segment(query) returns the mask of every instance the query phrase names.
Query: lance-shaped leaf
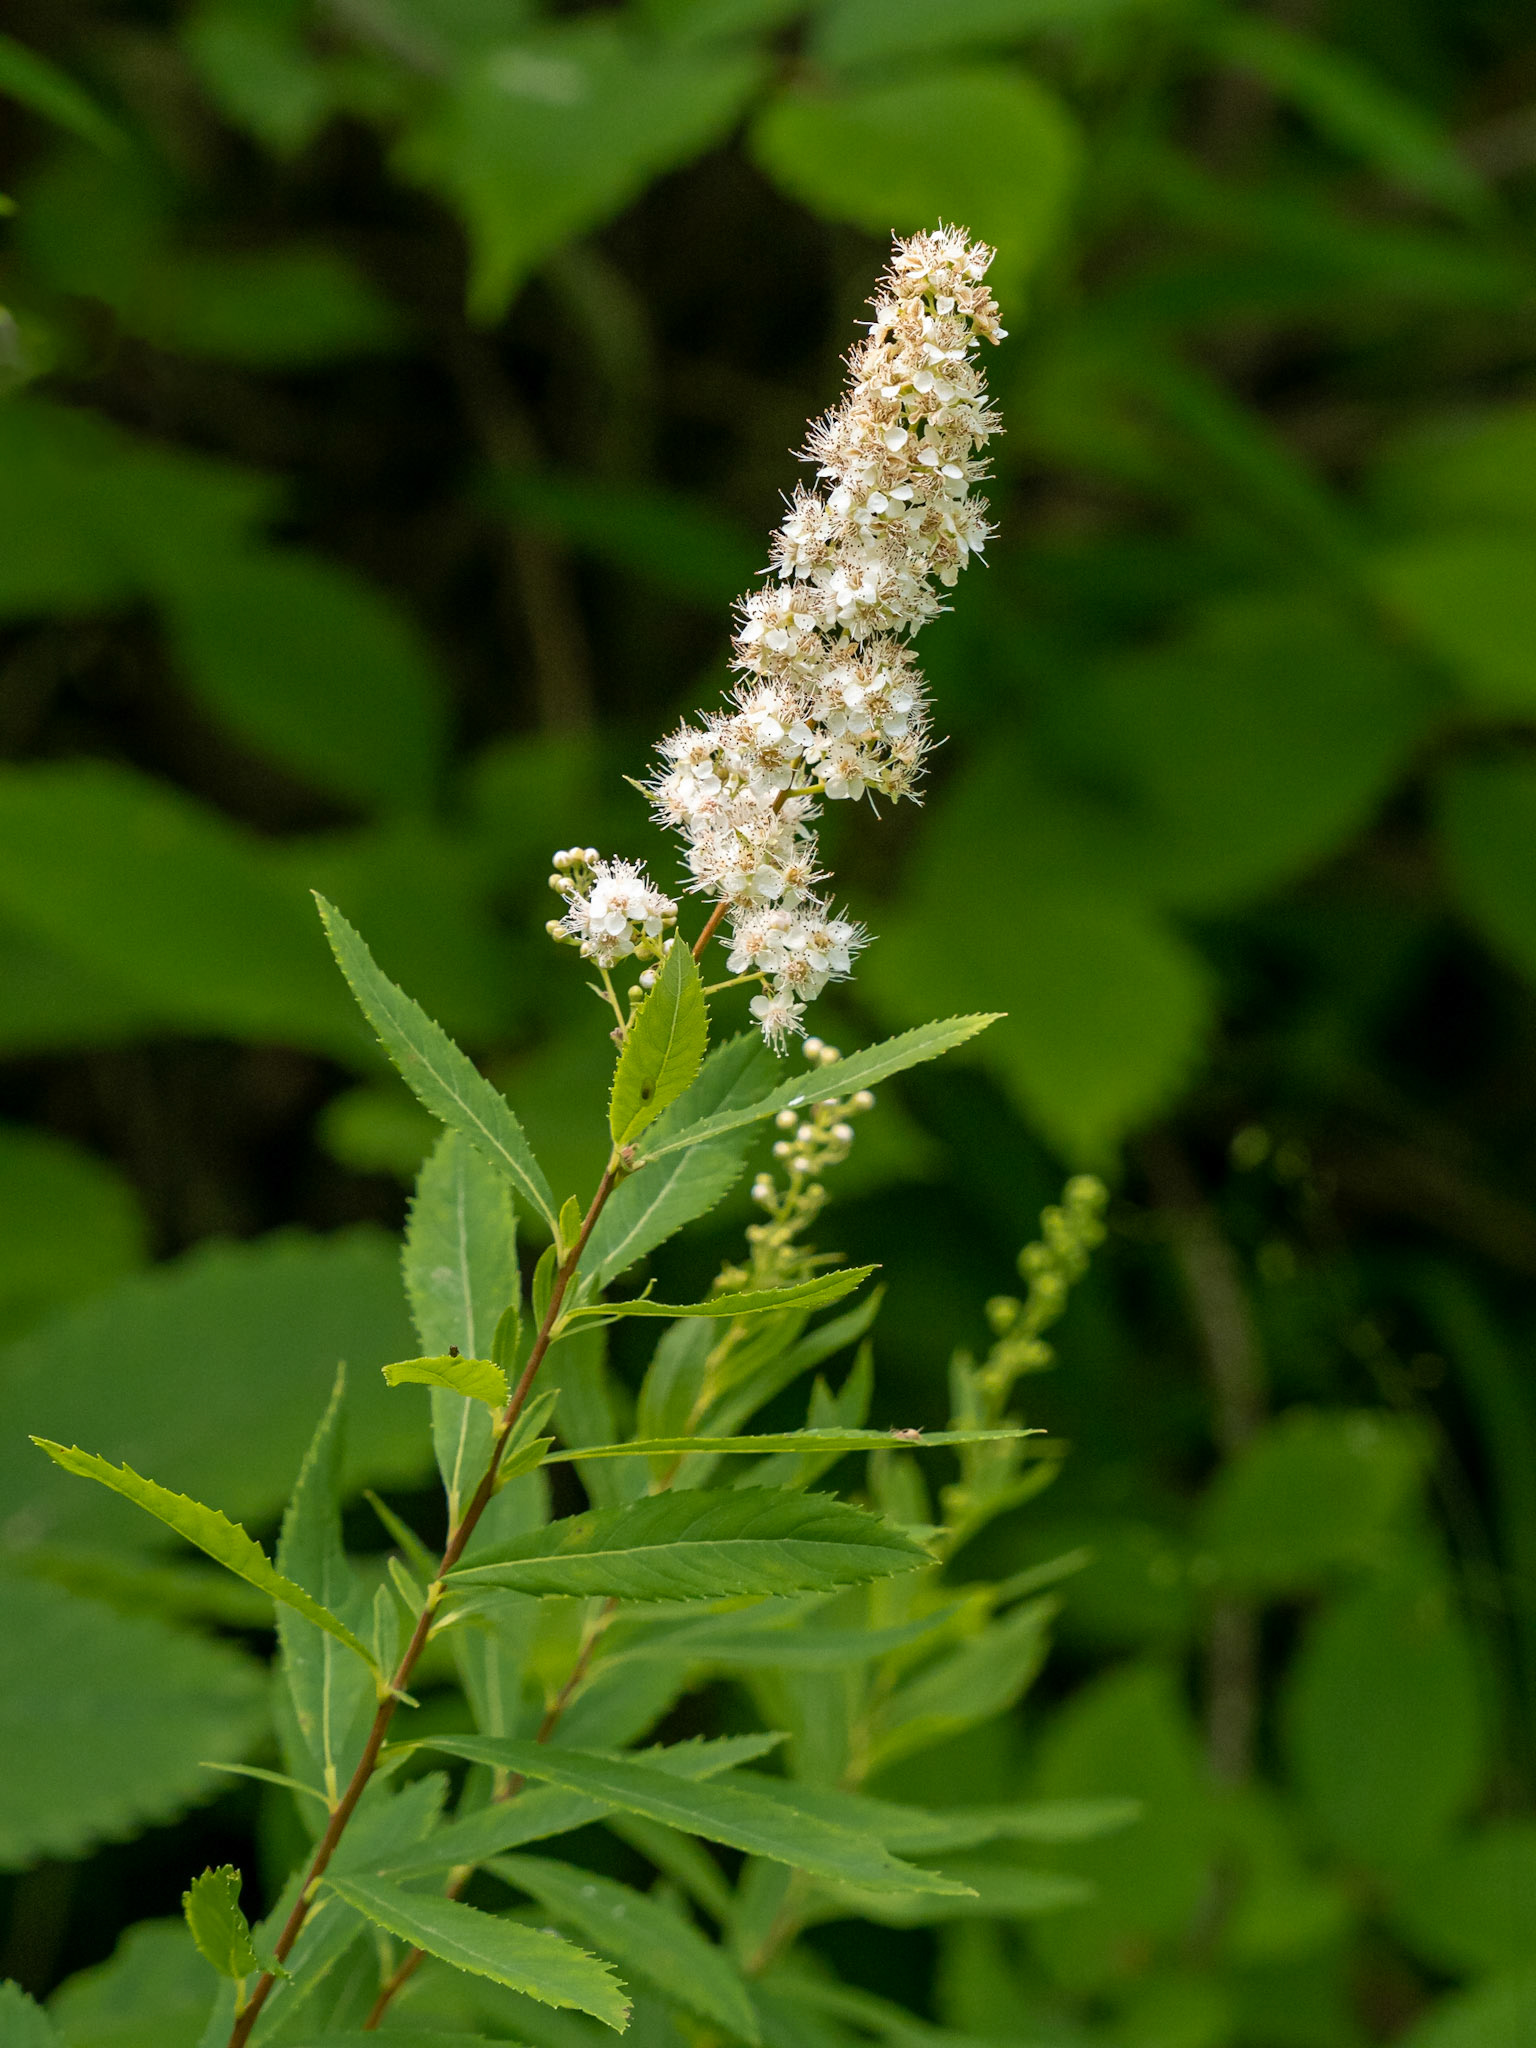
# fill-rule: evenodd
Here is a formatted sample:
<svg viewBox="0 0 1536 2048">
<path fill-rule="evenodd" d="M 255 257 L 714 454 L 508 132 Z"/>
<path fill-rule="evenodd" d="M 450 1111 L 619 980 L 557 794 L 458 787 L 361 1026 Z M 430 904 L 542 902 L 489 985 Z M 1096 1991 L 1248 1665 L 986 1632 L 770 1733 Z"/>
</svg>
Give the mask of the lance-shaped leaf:
<svg viewBox="0 0 1536 2048">
<path fill-rule="evenodd" d="M 505 1856 L 491 1862 L 493 1873 L 535 1899 L 545 1910 L 631 1974 L 649 1979 L 685 2008 L 753 2043 L 760 2039 L 756 2017 L 740 1975 L 724 1953 L 679 1914 L 626 1884 L 543 1856 Z"/>
<path fill-rule="evenodd" d="M 377 1926 L 459 1969 L 488 1978 L 547 2005 L 584 2011 L 620 2033 L 627 2023 L 630 2005 L 610 1967 L 557 1935 L 485 1913 L 449 1899 L 408 1891 L 378 1878 L 340 1877 L 331 1880 L 332 1889 L 347 1903 Z"/>
<path fill-rule="evenodd" d="M 800 1453 L 841 1454 L 879 1449 L 922 1449 L 1011 1440 L 1044 1435 L 1043 1430 L 1020 1428 L 947 1431 L 884 1430 L 826 1428 L 729 1437 L 679 1436 L 646 1439 L 556 1452 L 546 1462 L 702 1453 L 717 1455 L 758 1455 Z"/>
<path fill-rule="evenodd" d="M 620 1181 L 599 1217 L 582 1258 L 580 1274 L 601 1288 L 691 1220 L 713 1208 L 740 1176 L 753 1135 L 746 1128 L 709 1143 L 671 1155 L 665 1162 Z M 705 1060 L 697 1078 L 658 1120 L 650 1138 L 653 1148 L 662 1137 L 684 1129 L 706 1117 L 757 1100 L 772 1084 L 779 1066 L 755 1031 L 718 1044 Z"/>
<path fill-rule="evenodd" d="M 662 1135 L 645 1155 L 647 1161 L 708 1140 L 786 1109 L 795 1110 L 834 1095 L 841 1096 L 872 1086 L 905 1069 L 941 1055 L 988 1028 L 1003 1013 L 980 1013 L 916 1027 L 827 1068 L 819 1067 L 784 1084 L 750 1105 L 719 1111 L 682 1130 Z"/>
<path fill-rule="evenodd" d="M 241 1879 L 239 1871 L 228 1865 L 205 1871 L 182 1896 L 183 1911 L 197 1949 L 220 1975 L 240 1981 L 261 1967 L 252 1944 L 250 1928 L 239 1902 Z"/>
<path fill-rule="evenodd" d="M 506 1850 L 575 1830 L 612 1812 L 613 1802 L 550 1785 L 523 1790 L 515 1799 L 496 1801 L 454 1820 L 402 1855 L 379 1865 L 393 1875 L 414 1875 L 480 1863 Z M 659 1772 L 692 1780 L 703 1780 L 760 1758 L 787 1739 L 779 1732 L 707 1739 L 698 1738 L 641 1752 L 641 1760 Z"/>
<path fill-rule="evenodd" d="M 402 1255 L 402 1272 L 422 1354 L 439 1357 L 455 1346 L 463 1356 L 489 1357 L 497 1324 L 505 1309 L 520 1300 L 514 1208 L 505 1178 L 466 1138 L 445 1130 L 420 1172 L 410 1209 Z M 453 1522 L 489 1459 L 493 1435 L 492 1422 L 479 1403 L 439 1388 L 431 1393 L 434 1447 Z"/>
<path fill-rule="evenodd" d="M 839 1825 L 789 1804 L 777 1794 L 776 1780 L 735 1772 L 728 1783 L 683 1781 L 630 1756 L 617 1756 L 528 1741 L 449 1734 L 423 1745 L 575 1791 L 588 1793 L 623 1811 L 804 1870 L 812 1875 L 881 1892 L 963 1895 L 969 1887 L 891 1857 L 876 1836 Z"/>
<path fill-rule="evenodd" d="M 717 1296 L 700 1303 L 683 1305 L 660 1303 L 645 1297 L 614 1303 L 597 1303 L 571 1310 L 562 1320 L 564 1325 L 600 1317 L 606 1319 L 637 1316 L 670 1319 L 691 1317 L 730 1318 L 763 1314 L 786 1309 L 807 1309 L 828 1305 L 856 1289 L 878 1267 L 868 1265 L 831 1272 L 778 1289 L 747 1291 Z"/>
<path fill-rule="evenodd" d="M 690 1221 L 714 1208 L 741 1176 L 747 1147 L 742 1140 L 726 1138 L 679 1153 L 623 1180 L 608 1199 L 583 1255 L 582 1272 L 593 1275 L 598 1288 L 606 1285 Z"/>
<path fill-rule="evenodd" d="M 276 1552 L 277 1569 L 311 1595 L 324 1609 L 358 1630 L 366 1628 L 367 1598 L 359 1599 L 341 1533 L 341 1479 L 345 1369 L 338 1369 L 332 1394 L 306 1454 L 284 1516 Z M 300 1733 L 317 1769 L 319 1785 L 330 1803 L 336 1801 L 360 1750 L 374 1701 L 369 1674 L 348 1655 L 337 1638 L 287 1606 L 278 1609 L 281 1664 Z"/>
<path fill-rule="evenodd" d="M 893 1524 L 827 1495 L 756 1490 L 690 1491 L 649 1496 L 624 1506 L 573 1516 L 514 1539 L 449 1575 L 453 1586 L 493 1584 L 533 1594 L 607 1597 L 637 1601 L 704 1599 L 833 1589 L 909 1571 L 931 1562 L 927 1552 Z"/>
<path fill-rule="evenodd" d="M 426 1109 L 463 1136 L 502 1173 L 554 1234 L 557 1228 L 556 1206 L 547 1182 L 511 1106 L 434 1021 L 382 974 L 362 938 L 339 911 L 322 898 L 316 898 L 331 946 L 355 997 L 398 1070 Z"/>
<path fill-rule="evenodd" d="M 47 2012 L 39 2006 L 14 1981 L 0 1981 L 0 2042 L 7 2048 L 61 2048 L 61 2038 Z"/>
<path fill-rule="evenodd" d="M 393 1362 L 382 1367 L 385 1380 L 392 1386 L 410 1383 L 423 1384 L 467 1397 L 498 1411 L 506 1405 L 509 1393 L 505 1371 L 491 1360 L 459 1355 L 447 1355 Z"/>
<path fill-rule="evenodd" d="M 124 1466 L 115 1467 L 102 1457 L 36 1437 L 31 1439 L 59 1465 L 77 1476 L 93 1479 L 142 1508 L 239 1577 L 338 1638 L 373 1668 L 373 1656 L 350 1628 L 295 1583 L 276 1570 L 250 1534 L 216 1510 L 169 1491 Z"/>
<path fill-rule="evenodd" d="M 652 989 L 635 1014 L 616 1066 L 609 1104 L 610 1131 L 616 1146 L 630 1145 L 699 1075 L 708 1042 L 708 1014 L 699 974 L 689 946 L 674 941 Z"/>
</svg>

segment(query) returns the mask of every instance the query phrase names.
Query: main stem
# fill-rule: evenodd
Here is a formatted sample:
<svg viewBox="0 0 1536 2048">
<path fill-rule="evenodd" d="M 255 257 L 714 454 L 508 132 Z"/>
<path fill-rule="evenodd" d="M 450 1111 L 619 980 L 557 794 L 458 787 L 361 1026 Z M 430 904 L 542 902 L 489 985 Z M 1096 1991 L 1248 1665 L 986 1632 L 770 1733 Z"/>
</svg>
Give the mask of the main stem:
<svg viewBox="0 0 1536 2048">
<path fill-rule="evenodd" d="M 311 1862 L 302 1891 L 273 1947 L 277 1963 L 285 1962 L 303 1926 L 317 1889 L 376 1767 L 396 1708 L 426 1643 L 446 1575 L 459 1560 L 495 1492 L 497 1472 L 547 1349 L 567 1290 L 596 1222 L 624 1167 L 616 1154 L 610 1161 L 575 1240 L 557 1269 L 550 1299 L 522 1373 L 499 1420 L 497 1434 L 487 1468 L 465 1511 L 451 1530 L 425 1604 L 377 1710 L 357 1766 L 329 1821 Z M 270 1970 L 259 1977 L 248 2003 L 236 2018 L 227 2048 L 244 2048 L 277 1978 Z"/>
</svg>

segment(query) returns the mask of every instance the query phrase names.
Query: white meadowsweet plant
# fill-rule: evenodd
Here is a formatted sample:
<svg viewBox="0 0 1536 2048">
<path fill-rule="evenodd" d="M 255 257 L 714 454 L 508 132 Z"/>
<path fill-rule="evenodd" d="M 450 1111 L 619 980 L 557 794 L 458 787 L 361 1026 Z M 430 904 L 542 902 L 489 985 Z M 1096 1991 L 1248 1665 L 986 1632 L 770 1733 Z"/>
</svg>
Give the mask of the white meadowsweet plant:
<svg viewBox="0 0 1536 2048">
<path fill-rule="evenodd" d="M 320 905 L 336 958 L 388 1058 L 444 1130 L 419 1177 L 403 1246 L 404 1282 L 420 1353 L 384 1367 L 390 1386 L 427 1389 L 446 1534 L 435 1547 L 380 1501 L 388 1571 L 356 1574 L 342 1542 L 344 1374 L 302 1466 L 274 1555 L 221 1513 L 93 1452 L 38 1440 L 56 1463 L 127 1498 L 273 1602 L 282 1685 L 271 1756 L 247 1767 L 290 1801 L 304 1848 L 252 1927 L 237 1869 L 205 1871 L 185 1895 L 190 1935 L 213 1971 L 201 2048 L 355 2041 L 387 2020 L 419 2039 L 503 2039 L 580 2048 L 644 2015 L 643 2038 L 706 2047 L 826 2038 L 824 1967 L 795 1952 L 807 1928 L 851 1913 L 904 1925 L 986 1906 L 980 1865 L 945 1870 L 944 1849 L 1051 1836 L 1062 1820 L 1019 1805 L 937 1812 L 864 1796 L 870 1774 L 1013 1700 L 1037 1669 L 1049 1611 L 1034 1573 L 993 1586 L 944 1583 L 950 1552 L 1048 1477 L 1054 1451 L 1006 1411 L 1017 1377 L 1049 1360 L 1042 1338 L 1100 1232 L 1098 1184 L 1077 1181 L 1022 1264 L 1028 1299 L 993 1302 L 993 1354 L 951 1361 L 951 1428 L 869 1429 L 874 1292 L 825 1316 L 870 1279 L 806 1241 L 879 1082 L 971 1039 L 988 1015 L 932 1023 L 850 1056 L 808 1038 L 804 1068 L 786 1075 L 772 1055 L 826 981 L 848 973 L 864 935 L 830 910 L 812 828 L 817 802 L 911 793 L 927 741 L 927 710 L 908 642 L 986 535 L 975 451 L 995 428 L 973 360 L 976 340 L 999 337 L 982 248 L 946 229 L 899 244 L 845 401 L 811 435 L 821 486 L 797 496 L 775 544 L 776 580 L 742 604 L 736 706 L 665 741 L 653 799 L 684 839 L 691 887 L 712 906 L 690 942 L 679 905 L 633 865 L 575 846 L 554 857 L 558 936 L 581 950 L 614 1021 L 607 1164 L 594 1189 L 556 1193 L 509 1100 L 379 967 L 343 915 Z M 759 1136 L 769 1141 L 744 1250 L 699 1301 L 658 1301 L 642 1270 L 654 1249 L 729 1193 Z M 673 1703 L 722 1672 L 740 1682 L 759 1725 L 712 1739 L 662 1740 Z M 731 974 L 759 983 L 753 1031 L 714 1044 L 697 956 L 726 919 Z M 606 1327 L 649 1317 L 661 1334 L 631 1394 L 604 1361 Z M 761 1409 L 846 1350 L 857 1353 L 838 1390 L 815 1378 L 801 1429 L 753 1428 Z M 561 1837 L 608 1827 L 653 1877 L 622 1884 Z M 1074 1894 L 1010 1863 L 1006 1882 L 1041 1902 Z M 916 1456 L 933 1448 L 952 1466 L 935 1505 Z M 866 1459 L 851 1501 L 820 1483 Z M 627 961 L 640 971 L 625 1001 L 611 975 Z M 518 1223 L 543 1244 L 525 1272 Z M 34 2007 L 27 2041 L 53 2038 Z M 451 1685 L 449 1712 L 419 1711 Z"/>
</svg>

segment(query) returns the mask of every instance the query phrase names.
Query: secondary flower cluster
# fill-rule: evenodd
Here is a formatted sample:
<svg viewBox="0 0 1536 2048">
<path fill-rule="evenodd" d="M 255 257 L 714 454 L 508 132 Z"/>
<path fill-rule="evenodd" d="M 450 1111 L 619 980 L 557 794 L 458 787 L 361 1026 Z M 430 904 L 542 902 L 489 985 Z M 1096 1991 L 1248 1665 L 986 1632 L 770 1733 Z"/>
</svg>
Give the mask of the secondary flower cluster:
<svg viewBox="0 0 1536 2048">
<path fill-rule="evenodd" d="M 731 972 L 763 982 L 750 1007 L 771 1045 L 802 1029 L 803 1009 L 830 981 L 847 975 L 867 934 L 831 910 L 813 824 L 821 801 L 912 795 L 930 743 L 925 686 L 909 645 L 912 634 L 944 608 L 940 593 L 990 538 L 985 502 L 970 489 L 986 472 L 976 453 L 998 429 L 975 358 L 979 342 L 1004 336 L 984 277 L 994 253 L 956 228 L 899 241 L 876 299 L 868 337 L 850 353 L 848 395 L 811 430 L 805 458 L 818 464 L 818 487 L 798 490 L 772 543 L 773 580 L 742 599 L 733 650 L 741 680 L 727 709 L 666 738 L 648 788 L 659 819 L 682 835 L 691 886 L 728 921 Z M 600 913 L 595 893 L 572 898 L 561 928 L 596 958 L 596 928 L 614 960 L 641 949 L 634 918 L 628 936 L 613 924 L 621 899 L 610 889 Z M 637 871 L 625 868 L 623 884 L 665 905 Z"/>
<path fill-rule="evenodd" d="M 562 850 L 554 855 L 550 887 L 567 902 L 566 914 L 546 926 L 553 938 L 578 942 L 582 954 L 604 970 L 635 954 L 660 959 L 668 942 L 664 935 L 675 922 L 677 905 L 650 884 L 641 865 L 620 860 L 606 861 L 591 847 Z"/>
</svg>

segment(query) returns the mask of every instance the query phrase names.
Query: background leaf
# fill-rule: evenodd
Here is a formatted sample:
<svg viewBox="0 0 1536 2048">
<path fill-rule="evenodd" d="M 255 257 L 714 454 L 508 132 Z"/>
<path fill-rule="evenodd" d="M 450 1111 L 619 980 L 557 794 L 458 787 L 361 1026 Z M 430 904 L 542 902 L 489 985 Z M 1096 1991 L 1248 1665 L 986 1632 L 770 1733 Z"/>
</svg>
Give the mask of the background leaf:
<svg viewBox="0 0 1536 2048">
<path fill-rule="evenodd" d="M 0 1704 L 7 1768 L 0 1792 L 0 1863 L 15 1870 L 43 1857 L 77 1858 L 98 1841 L 119 1839 L 214 1795 L 216 1781 L 203 1760 L 240 1757 L 266 1722 L 261 1669 L 243 1655 L 144 1617 L 129 1618 L 36 1581 L 0 1576 L 0 1662 L 5 1668 Z M 103 1670 L 113 1674 L 110 1689 L 97 1682 Z"/>
</svg>

